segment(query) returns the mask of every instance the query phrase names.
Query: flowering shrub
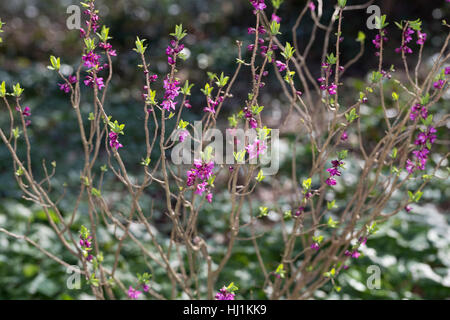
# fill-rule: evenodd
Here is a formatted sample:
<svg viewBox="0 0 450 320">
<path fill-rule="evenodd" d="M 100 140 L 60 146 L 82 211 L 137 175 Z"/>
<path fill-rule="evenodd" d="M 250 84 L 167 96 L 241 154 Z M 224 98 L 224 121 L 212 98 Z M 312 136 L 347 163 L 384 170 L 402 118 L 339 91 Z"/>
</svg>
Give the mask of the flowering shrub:
<svg viewBox="0 0 450 320">
<path fill-rule="evenodd" d="M 15 177 L 25 199 L 41 206 L 51 227 L 67 252 L 77 259 L 82 273 L 96 298 L 176 298 L 234 300 L 237 289 L 236 285 L 223 286 L 221 275 L 243 233 L 249 228 L 257 259 L 266 281 L 260 284 L 269 299 L 307 299 L 328 282 L 339 292 L 337 275 L 351 267 L 351 261 L 361 257 L 360 249 L 377 230 L 379 224 L 402 210 L 411 211 L 409 204 L 419 201 L 426 185 L 449 154 L 436 163 L 431 174 L 421 174 L 427 167 L 437 132 L 448 120 L 448 115 L 433 120 L 433 107 L 448 89 L 450 32 L 426 76 L 419 76 L 423 49 L 428 39 L 420 20 L 396 22 L 389 33 L 400 32 L 402 43 L 395 50 L 388 45 L 388 23 L 385 15 L 377 19 L 378 28 L 372 43 L 378 67 L 352 104 L 344 104 L 344 74 L 361 56 L 366 35 L 359 31 L 358 38 L 362 51 L 346 62 L 341 51 L 343 17 L 346 11 L 358 10 L 361 6 L 347 6 L 346 0 L 339 0 L 328 22 L 324 22 L 322 3 L 310 0 L 300 14 L 294 27 L 292 43 L 284 41 L 280 29 L 283 20 L 277 13 L 283 0 L 272 0 L 271 6 L 263 0 L 250 0 L 253 20 L 246 31 L 252 42 L 243 48 L 243 41 L 237 41 L 237 65 L 233 75 L 213 74 L 201 90 L 204 96 L 203 105 L 191 105 L 189 98 L 193 84 L 181 81 L 179 71 L 186 56 L 183 41 L 187 34 L 182 25 L 177 25 L 165 52 L 169 69 L 167 74 L 158 76 L 151 70 L 147 40 L 136 38 L 134 50 L 141 60 L 138 68 L 143 78 L 142 93 L 143 134 L 146 142 L 142 148 L 141 177 L 131 175 L 120 153 L 126 146 L 126 119 L 113 119 L 105 106 L 116 60 L 121 56 L 110 44 L 110 29 L 102 24 L 94 0 L 84 3 L 85 27 L 80 29 L 81 58 L 75 73 L 67 76 L 61 70 L 61 58 L 51 56 L 49 68 L 62 80 L 54 83 L 68 98 L 78 121 L 83 152 L 79 160 L 83 162 L 78 195 L 71 213 L 60 210 L 59 203 L 63 195 L 54 194 L 51 187 L 57 163 L 52 163 L 52 172 L 44 165 L 41 171 L 32 166 L 29 130 L 33 130 L 33 112 L 21 103 L 26 97 L 19 82 L 8 93 L 5 81 L 0 84 L 0 95 L 9 114 L 10 128 L 0 131 L 0 138 L 11 155 Z M 168 156 L 168 151 L 196 136 L 207 141 L 207 130 L 218 127 L 237 78 L 246 68 L 251 74 L 248 95 L 239 113 L 229 116 L 227 132 L 235 132 L 240 129 L 256 129 L 257 137 L 232 140 L 234 161 L 229 167 L 216 161 L 218 150 L 202 147 L 189 165 L 176 165 Z M 268 175 L 261 163 L 255 161 L 268 154 L 274 132 L 292 118 L 297 119 L 298 130 L 290 157 L 292 173 L 289 181 L 282 181 L 277 174 Z M 199 229 L 199 221 L 206 205 L 215 205 L 214 194 L 223 194 L 231 206 L 225 217 L 229 230 L 226 241 L 221 247 Z M 276 75 L 287 102 L 286 121 L 273 128 L 268 128 L 264 118 L 266 109 L 259 104 L 261 92 L 271 85 L 263 81 L 271 71 Z M 380 103 L 384 118 L 383 136 L 375 145 L 367 144 L 361 130 L 362 109 L 369 99 Z M 283 228 L 279 257 L 274 261 L 267 261 L 260 253 L 257 232 L 262 234 L 271 214 Z M 144 205 L 145 191 L 151 185 L 157 185 L 161 192 L 159 197 L 171 227 L 168 233 L 156 231 L 152 219 L 153 209 Z M 148 261 L 134 281 L 119 271 L 127 243 L 135 243 Z M 295 147 L 298 143 L 310 147 L 311 165 L 307 176 L 298 177 Z M 358 170 L 359 180 L 346 187 L 352 190 L 341 209 L 329 195 L 335 197 L 349 170 Z M 315 24 L 305 49 L 299 46 L 295 32 L 305 15 L 310 15 Z M 153 283 L 152 274 L 162 270 L 172 283 L 171 296 L 164 296 Z M 320 30 L 325 32 L 321 62 L 317 64 L 308 60 L 308 54 Z M 280 185 L 289 196 L 280 196 L 272 203 L 264 203 L 252 196 L 262 187 L 269 188 L 278 196 Z M 387 69 L 383 62 L 383 52 L 393 49 L 401 58 L 404 78 L 393 66 Z M 52 259 L 64 266 L 70 265 L 30 238 L 1 229 L 6 235 L 24 239 Z M 111 195 L 115 192 L 103 186 L 103 179 L 109 170 L 114 175 L 116 183 L 125 189 L 119 201 Z M 192 109 L 203 110 L 201 131 L 181 117 Z M 101 225 L 117 239 L 113 250 L 107 250 L 99 229 Z M 403 200 L 396 201 L 394 210 L 386 209 L 394 194 L 403 194 Z M 135 224 L 143 226 L 146 235 L 137 236 L 133 230 Z M 80 106 L 83 101 L 92 101 L 88 115 Z M 157 92 L 152 85 L 162 79 L 163 92 Z M 386 83 L 394 83 L 398 92 L 387 92 Z M 346 167 L 350 159 L 358 160 L 359 168 Z M 417 48 L 418 56 L 413 73 L 411 58 Z M 258 217 L 253 210 L 252 202 L 260 202 Z M 108 161 L 100 166 L 99 156 L 105 153 Z M 122 202 L 127 204 L 125 213 L 116 205 Z M 419 187 L 413 190 L 410 182 L 421 182 Z M 25 145 L 24 155 L 19 149 L 23 141 Z M 444 21 L 443 28 L 450 28 Z"/>
</svg>

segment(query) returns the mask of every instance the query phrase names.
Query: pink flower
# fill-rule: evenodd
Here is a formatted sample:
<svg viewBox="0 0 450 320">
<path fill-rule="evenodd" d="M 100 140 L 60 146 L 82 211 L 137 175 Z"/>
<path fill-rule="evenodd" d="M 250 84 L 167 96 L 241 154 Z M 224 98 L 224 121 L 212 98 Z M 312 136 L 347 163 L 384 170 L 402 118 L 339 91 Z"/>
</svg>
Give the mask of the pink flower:
<svg viewBox="0 0 450 320">
<path fill-rule="evenodd" d="M 312 249 L 318 251 L 320 247 L 318 243 L 314 242 L 313 242 L 310 247 Z"/>
<path fill-rule="evenodd" d="M 235 294 L 231 292 L 228 292 L 227 288 L 224 286 L 223 288 L 219 290 L 219 292 L 215 295 L 215 299 L 218 300 L 235 300 Z"/>
<path fill-rule="evenodd" d="M 30 108 L 27 106 L 26 105 L 22 111 L 19 106 L 16 106 L 16 111 L 20 112 L 25 117 L 31 116 Z"/>
<path fill-rule="evenodd" d="M 304 212 L 305 208 L 302 206 L 300 206 L 295 212 L 295 216 L 298 217 Z"/>
<path fill-rule="evenodd" d="M 344 131 L 342 134 L 340 139 L 342 140 L 340 141 L 346 141 L 348 138 L 348 134 Z"/>
<path fill-rule="evenodd" d="M 98 89 L 101 90 L 105 87 L 102 77 L 98 77 L 95 79 L 95 83 Z M 93 87 L 94 85 L 94 78 L 91 76 L 86 76 L 85 81 L 84 79 L 84 83 L 86 86 Z"/>
<path fill-rule="evenodd" d="M 327 185 L 332 186 L 337 184 L 336 180 L 332 178 L 329 178 L 325 181 Z"/>
<path fill-rule="evenodd" d="M 286 70 L 287 66 L 286 64 L 278 60 L 276 60 L 276 63 L 275 61 L 277 67 L 279 70 L 281 72 L 285 70 Z"/>
<path fill-rule="evenodd" d="M 413 162 L 409 159 L 407 159 L 406 165 L 406 169 L 409 174 L 412 174 L 414 172 L 415 168 L 415 166 Z"/>
<path fill-rule="evenodd" d="M 58 85 L 60 90 L 66 92 L 64 93 L 69 93 L 71 90 L 70 86 L 66 83 L 59 83 L 56 85 Z"/>
<path fill-rule="evenodd" d="M 249 154 L 249 159 L 252 159 L 258 157 L 261 153 L 262 155 L 267 148 L 267 147 L 265 144 L 265 142 L 258 139 L 256 139 L 253 143 L 248 145 L 246 148 L 246 149 Z"/>
<path fill-rule="evenodd" d="M 68 77 L 68 81 L 72 84 L 75 84 L 77 81 L 77 77 L 74 75 L 72 75 Z"/>
<path fill-rule="evenodd" d="M 425 42 L 427 38 L 427 34 L 426 33 L 422 33 L 422 32 L 418 30 L 417 33 L 418 40 L 415 42 L 420 45 L 424 45 Z"/>
<path fill-rule="evenodd" d="M 84 62 L 84 66 L 88 67 L 89 69 L 94 68 L 99 66 L 99 62 L 100 56 L 96 54 L 92 51 L 91 51 L 81 57 Z"/>
<path fill-rule="evenodd" d="M 445 84 L 445 81 L 441 79 L 439 79 L 439 80 L 433 83 L 433 87 L 438 90 L 439 90 L 443 88 Z"/>
<path fill-rule="evenodd" d="M 109 134 L 110 146 L 111 148 L 115 148 L 117 150 L 122 147 L 123 147 L 123 145 L 119 143 L 118 138 L 118 134 L 114 132 L 110 132 Z"/>
<path fill-rule="evenodd" d="M 313 1 L 310 1 L 308 5 L 309 9 L 312 11 L 314 11 L 316 9 L 315 5 Z"/>
<path fill-rule="evenodd" d="M 138 299 L 139 296 L 142 292 L 135 289 L 131 286 L 129 286 L 128 295 L 129 298 L 132 299 Z"/>
<path fill-rule="evenodd" d="M 173 110 L 175 110 L 176 102 L 174 102 L 174 100 L 179 94 L 180 87 L 179 86 L 180 82 L 177 79 L 171 80 L 167 77 L 164 80 L 164 84 L 163 86 L 165 90 L 164 96 L 164 100 L 161 104 L 163 108 L 164 109 L 168 111 Z"/>
<path fill-rule="evenodd" d="M 337 84 L 336 86 L 333 82 L 328 88 L 328 90 L 327 88 L 329 94 L 331 95 L 335 95 L 337 93 L 336 88 L 337 90 Z"/>
<path fill-rule="evenodd" d="M 256 14 L 256 11 L 264 10 L 267 6 L 265 5 L 264 0 L 250 0 L 250 1 L 253 6 L 255 10 L 254 11 Z"/>
<path fill-rule="evenodd" d="M 179 133 L 179 141 L 182 142 L 186 139 L 185 138 L 189 135 L 189 132 L 186 130 L 181 130 Z"/>
<path fill-rule="evenodd" d="M 281 22 L 281 18 L 274 13 L 273 13 L 271 17 L 271 20 L 276 22 L 279 23 Z"/>
</svg>

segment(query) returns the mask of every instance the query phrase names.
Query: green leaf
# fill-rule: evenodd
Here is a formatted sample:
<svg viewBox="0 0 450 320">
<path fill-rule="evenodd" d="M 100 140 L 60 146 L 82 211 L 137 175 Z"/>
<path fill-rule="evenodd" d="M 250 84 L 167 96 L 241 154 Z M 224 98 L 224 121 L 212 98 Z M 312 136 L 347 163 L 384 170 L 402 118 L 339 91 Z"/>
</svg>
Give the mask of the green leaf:
<svg viewBox="0 0 450 320">
<path fill-rule="evenodd" d="M 327 202 L 327 206 L 328 210 L 331 210 L 335 208 L 339 208 L 338 207 L 335 203 L 335 200 L 334 200 L 330 202 Z"/>
<path fill-rule="evenodd" d="M 236 115 L 231 115 L 233 116 L 228 117 L 228 119 L 230 127 L 234 128 L 237 127 L 238 122 L 237 124 L 237 122 Z"/>
<path fill-rule="evenodd" d="M 326 58 L 327 58 L 327 63 L 331 65 L 332 65 L 336 64 L 337 60 L 337 57 L 335 57 L 334 53 L 330 53 Z"/>
<path fill-rule="evenodd" d="M 191 88 L 195 85 L 193 84 L 189 84 L 189 82 L 187 79 L 186 81 L 182 89 L 181 88 L 181 93 L 188 96 L 191 95 Z"/>
<path fill-rule="evenodd" d="M 279 9 L 280 5 L 282 4 L 284 0 L 272 0 L 272 4 L 275 9 Z"/>
<path fill-rule="evenodd" d="M 18 139 L 20 136 L 20 132 L 19 127 L 17 127 L 13 129 L 13 135 L 15 139 Z"/>
<path fill-rule="evenodd" d="M 148 157 L 144 159 L 142 159 L 141 164 L 141 165 L 145 166 L 149 166 L 149 165 L 151 161 L 152 160 Z"/>
<path fill-rule="evenodd" d="M 97 35 L 102 42 L 106 42 L 110 39 L 112 39 L 113 38 L 109 37 L 109 30 L 111 30 L 104 25 L 103 26 L 100 34 L 97 33 Z"/>
<path fill-rule="evenodd" d="M 378 227 L 376 222 L 374 220 L 370 226 L 366 225 L 366 229 L 369 234 L 375 234 L 379 229 L 379 227 Z"/>
<path fill-rule="evenodd" d="M 144 46 L 144 41 L 145 43 L 146 39 L 142 39 L 142 41 L 138 36 L 135 42 L 135 46 L 136 46 L 133 50 L 138 53 L 140 54 L 144 54 L 147 48 L 147 46 Z"/>
<path fill-rule="evenodd" d="M 92 188 L 91 191 L 92 195 L 94 195 L 96 197 L 101 197 L 101 193 L 98 189 L 94 188 Z"/>
<path fill-rule="evenodd" d="M 17 84 L 13 86 L 13 96 L 18 97 L 20 97 L 24 91 L 25 90 L 21 88 L 20 83 L 17 83 Z"/>
<path fill-rule="evenodd" d="M 206 83 L 204 88 L 202 89 L 201 90 L 201 91 L 205 96 L 210 97 L 213 89 L 215 89 L 208 84 L 210 83 Z"/>
<path fill-rule="evenodd" d="M 237 287 L 238 286 L 233 283 L 235 282 L 231 282 L 227 287 L 228 288 L 226 288 L 228 292 L 233 293 L 239 290 L 239 288 Z"/>
<path fill-rule="evenodd" d="M 213 148 L 211 146 L 207 146 L 209 147 L 206 147 L 204 153 L 203 151 L 201 155 L 202 159 L 206 162 L 209 162 L 212 156 L 212 154 Z"/>
<path fill-rule="evenodd" d="M 288 210 L 284 212 L 284 220 L 288 220 L 292 218 L 292 211 L 290 210 Z"/>
<path fill-rule="evenodd" d="M 259 209 L 259 213 L 260 212 L 258 217 L 266 217 L 268 214 L 268 208 L 266 207 L 261 207 L 260 205 Z"/>
<path fill-rule="evenodd" d="M 55 56 L 51 55 L 50 58 L 51 66 L 48 66 L 48 69 L 52 70 L 56 70 L 56 71 L 60 69 L 60 60 L 59 56 L 57 59 Z"/>
<path fill-rule="evenodd" d="M 178 25 L 176 25 L 174 33 L 170 33 L 170 35 L 175 37 L 178 41 L 182 40 L 187 34 L 183 28 L 182 24 Z"/>
<path fill-rule="evenodd" d="M 302 181 L 302 186 L 304 190 L 304 192 L 310 191 L 309 190 L 311 186 L 312 181 L 311 178 L 309 178 L 307 179 Z"/>
<path fill-rule="evenodd" d="M 409 26 L 414 30 L 417 31 L 421 31 L 421 28 L 422 22 L 419 17 L 417 20 L 412 21 L 408 21 Z"/>
<path fill-rule="evenodd" d="M 257 181 L 260 182 L 266 177 L 263 175 L 263 173 L 262 168 L 258 173 L 257 177 L 256 178 Z"/>
<path fill-rule="evenodd" d="M 312 237 L 313 241 L 319 244 L 323 241 L 324 237 L 321 235 L 319 236 L 314 236 Z"/>
<path fill-rule="evenodd" d="M 95 40 L 90 38 L 85 38 L 84 41 L 86 49 L 89 52 L 94 50 L 96 46 L 95 45 Z"/>
<path fill-rule="evenodd" d="M 0 86 L 0 97 L 2 97 L 2 98 L 6 96 L 6 88 L 5 81 L 3 81 Z"/>
<path fill-rule="evenodd" d="M 347 158 L 348 152 L 348 150 L 342 150 L 338 152 L 337 151 L 337 155 L 339 160 L 343 160 Z"/>
<path fill-rule="evenodd" d="M 292 58 L 293 54 L 296 50 L 293 48 L 289 42 L 286 42 L 286 44 L 283 52 L 281 53 L 283 57 L 287 60 L 290 60 L 288 59 Z"/>
<path fill-rule="evenodd" d="M 398 149 L 395 147 L 394 147 L 391 153 L 391 157 L 394 159 L 397 157 Z"/>
<path fill-rule="evenodd" d="M 375 16 L 375 20 L 376 28 L 379 29 L 385 29 L 389 24 L 390 23 L 386 23 L 386 15 L 382 15 L 381 17 Z"/>
<path fill-rule="evenodd" d="M 184 129 L 188 126 L 186 125 L 189 125 L 189 122 L 185 121 L 181 119 L 180 118 L 179 126 L 178 124 L 178 129 Z"/>
<path fill-rule="evenodd" d="M 428 92 L 426 95 L 421 98 L 420 103 L 421 105 L 425 105 L 428 104 L 430 98 L 430 94 Z"/>
<path fill-rule="evenodd" d="M 219 80 L 215 82 L 218 87 L 224 87 L 228 82 L 229 78 L 228 76 L 224 76 L 224 74 L 222 71 L 220 78 L 215 77 L 217 78 L 215 79 Z"/>
<path fill-rule="evenodd" d="M 344 8 L 346 6 L 347 0 L 338 0 L 338 3 L 339 7 Z"/>
<path fill-rule="evenodd" d="M 397 23 L 399 22 L 394 22 L 397 27 L 401 30 L 403 30 L 403 22 Z"/>
<path fill-rule="evenodd" d="M 356 109 L 357 108 L 352 108 L 350 111 L 345 114 L 346 119 L 349 124 L 351 123 L 359 117 L 357 114 Z"/>
<path fill-rule="evenodd" d="M 273 20 L 270 25 L 270 31 L 273 36 L 275 36 L 281 34 L 279 31 L 280 29 L 280 23 L 278 23 L 274 20 Z"/>
<path fill-rule="evenodd" d="M 364 42 L 366 38 L 366 36 L 364 32 L 360 31 L 359 30 L 358 35 L 356 41 L 360 42 Z"/>
<path fill-rule="evenodd" d="M 338 221 L 335 221 L 331 218 L 333 217 L 329 217 L 329 218 L 327 222 L 328 227 L 332 228 L 336 228 L 339 223 Z"/>
<path fill-rule="evenodd" d="M 377 71 L 373 71 L 372 74 L 371 80 L 373 83 L 377 83 L 378 82 L 382 79 L 382 75 L 381 73 Z"/>
<path fill-rule="evenodd" d="M 282 264 L 278 265 L 277 270 L 276 268 L 275 274 L 279 275 L 281 279 L 282 278 L 285 278 L 285 275 L 286 271 L 284 270 L 284 266 L 285 265 Z"/>
</svg>

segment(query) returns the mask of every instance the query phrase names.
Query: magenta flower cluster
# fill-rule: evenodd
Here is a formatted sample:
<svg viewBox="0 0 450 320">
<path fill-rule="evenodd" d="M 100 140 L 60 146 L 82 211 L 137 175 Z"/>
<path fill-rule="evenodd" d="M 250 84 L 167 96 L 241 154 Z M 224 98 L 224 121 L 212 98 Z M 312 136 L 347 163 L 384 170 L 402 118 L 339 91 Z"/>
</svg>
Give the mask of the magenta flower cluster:
<svg viewBox="0 0 450 320">
<path fill-rule="evenodd" d="M 89 253 L 92 249 L 92 236 L 88 235 L 82 235 L 81 233 L 79 243 L 82 250 Z M 88 254 L 86 258 L 87 261 L 92 261 L 93 257 L 91 254 Z"/>
<path fill-rule="evenodd" d="M 357 259 L 359 258 L 361 254 L 358 249 L 358 247 L 363 245 L 366 244 L 367 240 L 367 237 L 360 237 L 358 241 L 358 246 L 355 248 L 351 250 L 346 250 L 344 253 L 345 256 L 349 256 L 355 259 Z"/>
<path fill-rule="evenodd" d="M 251 3 L 254 8 L 254 13 L 256 14 L 257 10 L 258 11 L 264 10 L 267 7 L 264 0 L 250 0 Z"/>
<path fill-rule="evenodd" d="M 327 169 L 327 170 L 329 174 L 329 178 L 325 181 L 327 185 L 332 186 L 337 184 L 337 181 L 332 177 L 337 176 L 341 176 L 341 171 L 340 173 L 339 169 L 344 163 L 343 161 L 337 160 L 332 160 L 331 163 L 332 163 L 332 167 Z"/>
<path fill-rule="evenodd" d="M 235 300 L 235 294 L 231 292 L 229 292 L 225 286 L 221 289 L 220 289 L 218 293 L 216 293 L 215 298 L 217 300 Z"/>
<path fill-rule="evenodd" d="M 208 186 L 208 180 L 212 177 L 214 166 L 214 161 L 204 162 L 202 160 L 196 159 L 194 162 L 194 168 L 190 169 L 187 173 L 187 183 L 186 181 L 187 186 L 191 186 L 195 185 L 195 193 L 201 195 L 206 191 L 206 198 L 209 203 L 211 203 L 213 194 Z"/>
<path fill-rule="evenodd" d="M 89 16 L 89 18 L 90 19 L 86 20 L 86 23 L 88 30 L 89 28 L 93 30 L 93 32 L 97 32 L 100 27 L 99 24 L 99 17 L 94 7 L 94 3 L 92 1 L 90 4 L 90 8 L 85 10 L 84 14 Z M 80 35 L 81 37 L 85 37 L 87 33 L 86 32 L 83 28 L 80 28 Z"/>
<path fill-rule="evenodd" d="M 247 121 L 249 121 L 249 124 L 251 128 L 256 128 L 257 126 L 257 122 L 251 110 L 247 107 L 245 107 L 243 111 L 244 113 L 244 115 Z"/>
<path fill-rule="evenodd" d="M 97 73 L 104 69 L 106 69 L 110 66 L 107 63 L 101 64 L 100 60 L 101 56 L 95 53 L 93 49 L 82 55 L 83 65 L 88 68 L 88 74 L 83 81 L 86 86 L 95 87 L 99 90 L 102 90 L 105 86 L 103 77 L 98 77 Z M 86 21 L 88 30 L 91 30 L 96 33 L 100 29 L 99 17 L 92 1 L 89 8 L 83 12 L 90 17 Z M 105 51 L 108 56 L 117 56 L 116 50 L 112 49 L 112 45 L 105 40 L 99 44 L 99 47 Z M 64 84 L 58 84 L 61 90 L 66 93 L 70 92 L 70 86 L 66 83 Z M 88 35 L 88 32 L 81 28 L 80 31 L 80 36 L 85 39 Z M 77 81 L 75 77 L 74 82 L 69 79 L 71 85 Z"/>
<path fill-rule="evenodd" d="M 58 83 L 58 84 L 60 90 L 66 92 L 64 93 L 69 93 L 71 90 L 71 86 L 67 83 Z M 72 75 L 68 77 L 68 80 L 70 84 L 75 84 L 77 81 L 77 79 L 75 75 Z"/>
<path fill-rule="evenodd" d="M 246 149 L 249 155 L 249 159 L 253 159 L 258 157 L 259 155 L 264 153 L 267 148 L 267 147 L 264 141 L 259 139 L 255 139 L 255 141 L 247 146 L 246 145 Z"/>
<path fill-rule="evenodd" d="M 413 159 L 407 159 L 406 164 L 406 170 L 411 174 L 417 170 L 424 170 L 428 159 L 428 155 L 430 154 L 432 145 L 436 139 L 436 130 L 433 126 L 429 125 L 426 130 L 422 129 L 415 139 L 414 144 L 419 148 L 412 152 L 413 156 Z M 426 107 L 418 103 L 411 107 L 410 116 L 410 121 L 415 121 L 419 118 L 423 120 L 427 119 L 428 115 L 428 111 Z"/>
<path fill-rule="evenodd" d="M 398 53 L 403 52 L 408 54 L 412 54 L 413 50 L 409 47 L 408 48 L 407 44 L 410 43 L 413 39 L 412 35 L 416 32 L 413 29 L 407 28 L 403 33 L 403 40 L 404 38 L 403 44 L 399 47 L 394 50 Z M 422 32 L 419 30 L 417 30 L 417 39 L 416 43 L 419 45 L 424 45 L 425 42 L 427 38 L 427 34 Z"/>
<path fill-rule="evenodd" d="M 24 116 L 22 117 L 27 117 L 31 116 L 30 107 L 26 106 L 25 106 L 23 110 L 18 106 L 16 106 L 15 110 L 19 112 Z M 31 120 L 27 119 L 26 121 L 25 119 L 25 125 L 28 126 L 31 124 Z"/>
<path fill-rule="evenodd" d="M 135 289 L 131 286 L 129 286 L 128 295 L 129 298 L 132 299 L 138 299 L 139 295 L 143 293 L 142 292 L 137 290 L 138 289 Z"/>
<path fill-rule="evenodd" d="M 168 58 L 168 64 L 170 65 L 174 65 L 176 62 L 176 58 L 179 53 L 184 49 L 184 44 L 180 44 L 176 41 L 171 39 L 170 44 L 166 49 L 166 54 Z"/>
<path fill-rule="evenodd" d="M 224 101 L 224 97 L 223 96 L 219 96 L 214 100 L 212 100 L 212 99 L 208 97 L 207 100 L 207 105 L 203 110 L 204 112 L 208 112 L 212 114 L 215 114 L 216 110 L 215 109 L 220 103 Z"/>
<path fill-rule="evenodd" d="M 333 71 L 333 70 L 330 64 L 326 62 L 322 64 L 322 68 L 324 69 L 326 73 L 326 77 L 321 77 L 317 79 L 320 85 L 320 89 L 323 91 L 327 90 L 328 94 L 331 95 L 336 95 L 337 91 L 336 92 L 337 86 L 337 85 L 333 83 L 327 85 L 327 79 L 332 75 Z M 339 67 L 340 72 L 341 71 L 345 69 L 342 67 Z"/>
<path fill-rule="evenodd" d="M 170 80 L 167 76 L 164 80 L 164 84 L 163 86 L 165 90 L 163 102 L 161 104 L 163 109 L 168 110 L 166 111 L 174 110 L 177 103 L 177 102 L 174 101 L 179 94 L 180 88 L 179 84 L 181 83 L 176 79 L 174 79 Z"/>
<path fill-rule="evenodd" d="M 419 147 L 412 152 L 413 156 L 413 160 L 407 159 L 406 170 L 411 174 L 416 170 L 424 170 L 428 159 L 428 155 L 430 154 L 432 144 L 434 143 L 437 138 L 435 134 L 437 132 L 434 127 L 430 126 L 425 130 L 419 133 L 416 138 L 414 144 Z"/>
<path fill-rule="evenodd" d="M 372 42 L 377 50 L 379 50 L 381 47 L 381 43 L 383 40 L 383 43 L 388 41 L 387 32 L 387 31 L 383 29 L 378 35 L 377 33 L 375 37 L 372 41 Z M 377 51 L 375 53 L 376 56 L 379 56 L 381 52 Z"/>
<path fill-rule="evenodd" d="M 109 134 L 109 141 L 110 147 L 115 149 L 117 150 L 123 146 L 118 140 L 118 134 L 112 131 Z"/>
</svg>

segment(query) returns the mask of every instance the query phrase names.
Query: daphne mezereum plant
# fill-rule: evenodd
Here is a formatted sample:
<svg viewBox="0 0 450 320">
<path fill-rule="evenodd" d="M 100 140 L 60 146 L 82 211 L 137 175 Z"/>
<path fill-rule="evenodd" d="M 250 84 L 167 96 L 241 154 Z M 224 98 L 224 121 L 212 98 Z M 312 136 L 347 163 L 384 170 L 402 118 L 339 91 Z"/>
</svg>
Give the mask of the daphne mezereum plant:
<svg viewBox="0 0 450 320">
<path fill-rule="evenodd" d="M 379 224 L 402 210 L 411 211 L 410 204 L 419 201 L 427 184 L 448 157 L 448 153 L 432 166 L 430 160 L 438 129 L 445 130 L 448 115 L 433 118 L 433 108 L 448 89 L 450 32 L 430 67 L 422 66 L 422 51 L 428 40 L 419 20 L 388 23 L 385 15 L 376 18 L 377 33 L 370 46 L 378 65 L 353 103 L 344 105 L 345 73 L 363 54 L 366 35 L 360 31 L 357 36 L 361 50 L 345 62 L 341 50 L 343 18 L 348 11 L 366 9 L 373 1 L 355 6 L 347 5 L 345 0 L 327 4 L 335 9 L 330 17 L 323 16 L 323 1 L 308 1 L 292 28 L 292 40 L 287 42 L 280 30 L 282 19 L 276 14 L 283 0 L 272 0 L 271 7 L 263 0 L 251 0 L 248 7 L 254 14 L 247 32 L 252 41 L 247 45 L 237 40 L 236 69 L 231 76 L 210 74 L 210 80 L 198 90 L 205 96 L 202 106 L 189 102 L 193 84 L 180 80 L 179 71 L 186 56 L 183 40 L 187 34 L 182 25 L 177 25 L 166 50 L 169 72 L 161 77 L 152 72 L 148 41 L 137 37 L 134 50 L 141 60 L 137 67 L 143 78 L 142 108 L 145 143 L 142 147 L 140 177 L 130 173 L 120 152 L 126 147 L 126 119 L 113 119 L 105 105 L 113 73 L 114 60 L 121 58 L 110 43 L 110 28 L 102 25 L 94 0 L 83 2 L 86 26 L 80 29 L 81 59 L 74 75 L 61 72 L 61 59 L 51 55 L 49 66 L 61 79 L 57 84 L 62 93 L 67 95 L 77 119 L 82 145 L 80 183 L 71 211 L 61 210 L 59 204 L 64 194 L 57 194 L 52 187 L 52 178 L 57 170 L 56 163 L 40 168 L 32 167 L 30 132 L 33 128 L 33 111 L 22 103 L 26 99 L 24 90 L 18 82 L 9 93 L 5 82 L 1 83 L 0 94 L 9 116 L 10 127 L 0 129 L 0 137 L 12 160 L 12 171 L 25 199 L 41 207 L 59 241 L 77 262 L 79 269 L 97 299 L 137 298 L 174 299 L 179 298 L 233 300 L 239 288 L 233 283 L 245 286 L 239 279 L 224 279 L 221 275 L 229 262 L 237 241 L 251 241 L 264 279 L 258 285 L 269 299 L 306 299 L 314 297 L 314 292 L 329 282 L 339 292 L 338 275 L 346 271 L 361 254 L 361 248 L 377 230 Z M 260 94 L 272 84 L 263 82 L 269 73 L 274 73 L 285 98 L 284 119 L 298 118 L 294 141 L 289 156 L 291 176 L 281 178 L 276 166 L 266 169 L 261 160 L 270 154 L 274 162 L 278 151 L 279 127 L 268 127 L 264 120 L 269 109 L 260 105 Z M 231 209 L 225 213 L 228 231 L 224 243 L 218 243 L 198 227 L 206 206 L 213 206 L 218 194 L 223 194 Z M 370 100 L 382 107 L 383 115 L 382 137 L 374 144 L 367 144 L 361 128 L 361 108 Z M 253 80 L 248 86 L 248 95 L 239 112 L 223 120 L 223 115 L 237 79 L 242 72 L 250 72 Z M 269 262 L 261 252 L 260 238 L 270 236 L 264 225 L 270 214 L 281 227 L 279 257 Z M 170 224 L 170 233 L 160 233 L 155 227 L 152 208 L 143 205 L 146 187 L 161 189 L 159 201 Z M 119 263 L 129 243 L 137 246 L 146 261 L 138 275 L 124 275 Z M 67 269 L 72 264 L 55 255 L 35 239 L 0 228 L 1 232 L 18 239 L 22 239 Z M 227 161 L 221 159 L 222 143 L 205 146 L 202 142 L 209 141 L 220 123 L 227 123 Z M 344 186 L 350 190 L 340 208 L 328 195 L 334 195 L 349 170 L 354 170 L 359 179 Z M 305 16 L 310 16 L 314 24 L 306 43 L 298 43 L 297 30 Z M 298 176 L 298 146 L 309 147 L 311 167 L 302 169 L 306 176 Z M 320 33 L 324 33 L 321 64 L 312 62 L 307 58 Z M 382 63 L 385 50 L 395 51 L 401 58 L 400 72 Z M 113 175 L 115 183 L 122 186 L 120 199 L 108 196 L 109 186 L 103 186 L 104 175 Z M 170 292 L 160 290 L 153 275 L 162 272 L 171 284 Z M 255 195 L 261 185 L 275 196 L 273 202 L 261 202 Z M 196 109 L 204 114 L 196 124 L 183 120 L 183 116 Z M 402 40 L 396 49 L 389 44 L 389 31 L 402 33 Z M 106 249 L 99 228 L 109 231 L 115 242 Z M 90 101 L 90 112 L 80 111 L 80 103 Z M 136 234 L 131 226 L 138 224 L 144 228 L 144 234 Z M 162 81 L 164 93 L 153 89 L 156 81 Z M 126 212 L 117 209 L 115 202 L 127 203 Z M 181 151 L 184 155 L 176 160 L 175 150 Z M 347 167 L 350 159 L 359 165 Z M 444 21 L 442 27 L 448 32 L 449 25 Z M 17 146 L 26 146 L 22 153 Z"/>
</svg>

